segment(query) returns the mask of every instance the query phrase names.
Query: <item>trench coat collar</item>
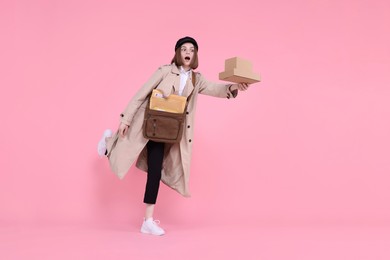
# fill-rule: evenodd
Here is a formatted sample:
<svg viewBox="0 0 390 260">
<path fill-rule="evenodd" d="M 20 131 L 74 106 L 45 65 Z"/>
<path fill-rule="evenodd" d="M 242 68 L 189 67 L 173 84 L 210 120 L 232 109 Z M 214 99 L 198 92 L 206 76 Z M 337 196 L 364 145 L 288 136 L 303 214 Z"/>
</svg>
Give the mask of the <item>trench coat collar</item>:
<svg viewBox="0 0 390 260">
<path fill-rule="evenodd" d="M 191 73 L 189 77 L 191 80 L 188 81 L 185 87 L 183 92 L 183 96 L 184 96 L 188 97 L 192 92 L 193 91 L 195 86 L 193 86 L 192 81 L 192 77 L 195 76 Z M 177 79 L 175 82 L 175 88 L 177 88 L 178 89 L 180 85 L 180 69 L 174 64 L 172 64 L 172 68 L 171 71 L 172 73 L 177 75 Z"/>
<path fill-rule="evenodd" d="M 180 70 L 175 64 L 172 64 L 171 68 L 172 66 L 171 72 L 175 74 L 180 75 Z"/>
</svg>

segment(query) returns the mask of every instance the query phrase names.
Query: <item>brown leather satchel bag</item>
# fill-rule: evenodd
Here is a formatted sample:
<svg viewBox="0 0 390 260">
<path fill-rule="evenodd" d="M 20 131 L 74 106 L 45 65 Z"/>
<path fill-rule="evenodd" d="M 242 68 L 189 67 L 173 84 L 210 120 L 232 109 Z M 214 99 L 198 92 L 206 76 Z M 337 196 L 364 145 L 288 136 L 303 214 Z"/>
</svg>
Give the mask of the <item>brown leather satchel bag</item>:
<svg viewBox="0 0 390 260">
<path fill-rule="evenodd" d="M 150 108 L 150 104 L 151 94 L 148 98 L 148 103 L 145 112 L 144 120 L 143 125 L 143 136 L 147 139 L 157 142 L 171 143 L 175 143 L 180 142 L 183 132 L 187 109 L 188 103 L 193 93 L 192 92 L 187 99 L 184 111 L 182 113 L 178 113 L 156 110 Z M 195 74 L 196 73 L 192 72 L 192 82 L 195 87 Z"/>
</svg>

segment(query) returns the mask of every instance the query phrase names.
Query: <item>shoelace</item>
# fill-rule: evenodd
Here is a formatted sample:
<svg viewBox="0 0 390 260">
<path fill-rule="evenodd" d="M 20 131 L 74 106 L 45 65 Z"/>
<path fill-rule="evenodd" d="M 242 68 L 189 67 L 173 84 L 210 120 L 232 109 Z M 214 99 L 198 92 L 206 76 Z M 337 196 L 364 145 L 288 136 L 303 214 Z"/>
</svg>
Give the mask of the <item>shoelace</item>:
<svg viewBox="0 0 390 260">
<path fill-rule="evenodd" d="M 157 225 L 161 224 L 160 223 L 160 220 L 153 220 L 153 222 Z"/>
</svg>

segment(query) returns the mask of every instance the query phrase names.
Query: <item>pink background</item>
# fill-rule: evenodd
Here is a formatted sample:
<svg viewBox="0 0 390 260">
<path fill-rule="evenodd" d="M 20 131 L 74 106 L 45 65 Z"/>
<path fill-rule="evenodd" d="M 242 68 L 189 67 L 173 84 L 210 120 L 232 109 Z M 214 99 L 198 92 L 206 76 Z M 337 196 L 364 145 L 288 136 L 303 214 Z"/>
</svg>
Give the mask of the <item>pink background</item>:
<svg viewBox="0 0 390 260">
<path fill-rule="evenodd" d="M 262 74 L 262 82 L 254 85 L 235 100 L 220 99 L 203 96 L 199 98 L 195 132 L 191 181 L 192 198 L 186 199 L 162 185 L 155 216 L 173 230 L 189 227 L 255 225 L 259 227 L 282 226 L 300 226 L 387 227 L 390 223 L 390 103 L 390 1 L 367 1 L 320 1 L 300 0 L 254 1 L 246 0 L 229 3 L 220 1 L 87 1 L 35 1 L 1 1 L 0 6 L 0 33 L 1 138 L 0 227 L 12 229 L 3 239 L 9 241 L 15 227 L 77 226 L 99 228 L 103 227 L 137 231 L 143 215 L 142 200 L 146 175 L 133 167 L 122 182 L 110 172 L 107 160 L 97 157 L 96 144 L 105 128 L 117 128 L 120 113 L 137 90 L 159 66 L 170 62 L 176 40 L 187 35 L 194 37 L 199 43 L 200 70 L 209 80 L 218 81 L 218 73 L 224 70 L 224 60 L 234 56 L 251 59 L 255 72 Z"/>
</svg>

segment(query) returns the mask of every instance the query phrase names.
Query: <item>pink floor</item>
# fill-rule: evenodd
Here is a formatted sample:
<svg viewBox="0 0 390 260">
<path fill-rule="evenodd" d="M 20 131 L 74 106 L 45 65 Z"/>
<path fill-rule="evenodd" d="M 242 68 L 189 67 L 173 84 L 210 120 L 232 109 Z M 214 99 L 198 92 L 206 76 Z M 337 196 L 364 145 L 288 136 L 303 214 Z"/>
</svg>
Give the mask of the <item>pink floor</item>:
<svg viewBox="0 0 390 260">
<path fill-rule="evenodd" d="M 0 228 L 0 259 L 172 259 L 268 259 L 276 260 L 281 259 L 318 260 L 325 259 L 330 260 L 345 259 L 390 260 L 390 227 L 276 227 L 262 226 L 255 222 L 249 220 L 244 226 L 174 226 L 164 225 L 167 235 L 160 237 L 156 237 L 139 233 L 136 226 L 127 226 L 111 228 L 98 228 L 73 226 L 31 227 L 4 226 Z"/>
</svg>

